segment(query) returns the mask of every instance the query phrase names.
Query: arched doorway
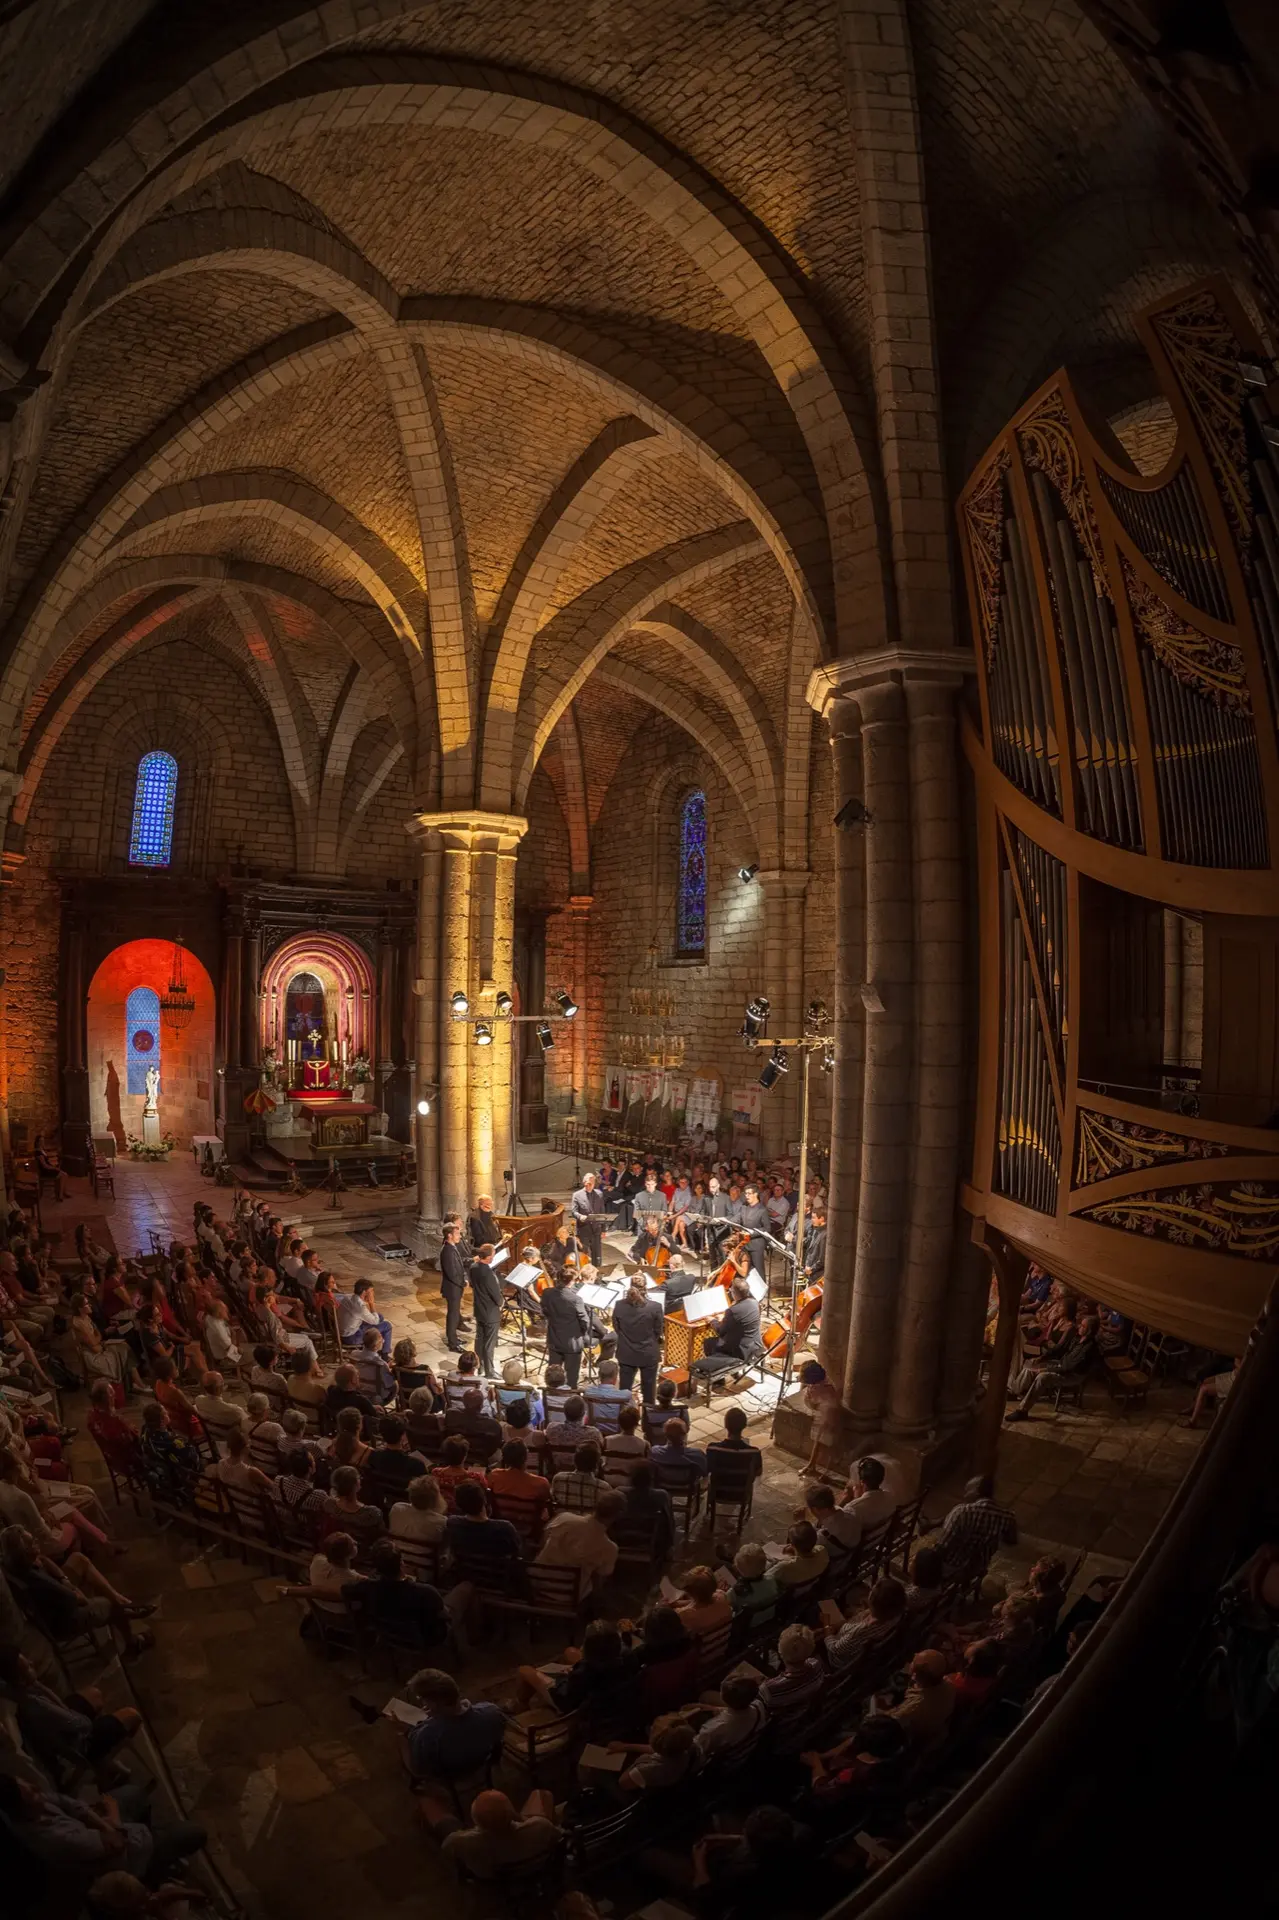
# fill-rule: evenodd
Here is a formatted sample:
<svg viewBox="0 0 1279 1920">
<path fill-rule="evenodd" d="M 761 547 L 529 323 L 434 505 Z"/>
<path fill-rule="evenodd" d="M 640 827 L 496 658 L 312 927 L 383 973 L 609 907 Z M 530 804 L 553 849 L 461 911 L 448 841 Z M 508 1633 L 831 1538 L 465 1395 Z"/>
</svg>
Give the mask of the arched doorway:
<svg viewBox="0 0 1279 1920">
<path fill-rule="evenodd" d="M 187 981 L 196 1009 L 188 1026 L 176 1033 L 161 1020 L 160 1001 L 172 974 L 173 944 L 170 940 L 138 939 L 117 947 L 101 962 L 90 982 L 87 1005 L 87 1053 L 91 1131 L 96 1135 L 113 1134 L 122 1151 L 129 1137 L 142 1137 L 147 1067 L 155 1066 L 160 1074 L 158 1104 L 162 1132 L 172 1134 L 180 1146 L 188 1145 L 192 1135 L 213 1132 L 214 987 L 206 970 L 188 948 L 182 953 Z"/>
<path fill-rule="evenodd" d="M 370 959 L 352 939 L 316 931 L 291 937 L 270 955 L 264 965 L 259 996 L 262 1047 L 272 1047 L 280 1061 L 282 1082 L 291 1090 L 341 1084 L 351 1060 L 371 1056 L 373 1044 L 373 974 Z"/>
</svg>

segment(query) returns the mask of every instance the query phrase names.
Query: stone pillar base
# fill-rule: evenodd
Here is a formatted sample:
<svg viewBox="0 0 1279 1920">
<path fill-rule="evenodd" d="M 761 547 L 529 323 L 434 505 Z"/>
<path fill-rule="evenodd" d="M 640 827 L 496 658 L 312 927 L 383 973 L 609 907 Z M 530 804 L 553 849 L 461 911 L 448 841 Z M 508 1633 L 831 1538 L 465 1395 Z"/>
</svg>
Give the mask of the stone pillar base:
<svg viewBox="0 0 1279 1920">
<path fill-rule="evenodd" d="M 899 1464 L 904 1497 L 913 1498 L 916 1493 L 927 1490 L 946 1475 L 969 1464 L 973 1440 L 972 1418 L 966 1418 L 960 1426 L 938 1433 L 923 1442 L 907 1443 L 894 1435 L 858 1433 L 851 1430 L 842 1431 L 835 1445 L 830 1472 L 846 1474 L 857 1459 L 871 1453 L 888 1455 Z M 773 1438 L 778 1448 L 806 1460 L 811 1449 L 811 1417 L 800 1391 L 784 1399 L 778 1408 Z"/>
<path fill-rule="evenodd" d="M 143 1119 L 143 1142 L 146 1147 L 158 1147 L 161 1139 L 161 1130 L 158 1112 L 150 1110 L 144 1110 Z"/>
</svg>

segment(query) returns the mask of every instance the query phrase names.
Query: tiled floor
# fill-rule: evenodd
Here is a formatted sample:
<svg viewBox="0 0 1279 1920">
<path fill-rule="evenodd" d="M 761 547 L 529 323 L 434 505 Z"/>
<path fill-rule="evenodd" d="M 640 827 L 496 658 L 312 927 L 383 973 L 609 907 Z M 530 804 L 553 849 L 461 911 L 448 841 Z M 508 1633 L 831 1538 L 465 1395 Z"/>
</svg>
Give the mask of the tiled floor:
<svg viewBox="0 0 1279 1920">
<path fill-rule="evenodd" d="M 156 1537 L 126 1509 L 119 1516 L 119 1532 L 132 1543 L 120 1567 L 121 1584 L 135 1594 L 162 1594 L 156 1648 L 135 1665 L 134 1679 L 189 1803 L 212 1832 L 217 1857 L 251 1912 L 279 1920 L 312 1920 L 320 1890 L 326 1910 L 382 1920 L 421 1916 L 425 1895 L 448 1913 L 462 1909 L 418 1826 L 388 1722 L 367 1726 L 348 1703 L 351 1691 L 378 1706 L 394 1688 L 389 1668 L 363 1677 L 354 1663 L 327 1664 L 299 1636 L 299 1614 L 264 1571 L 175 1536 Z M 1082 1579 L 1099 1569 L 1121 1571 L 1142 1546 L 1200 1441 L 1171 1418 L 1185 1391 L 1161 1387 L 1147 1410 L 1120 1421 L 1097 1388 L 1081 1412 L 1037 1412 L 1030 1422 L 1006 1431 L 998 1490 L 1021 1517 L 1023 1541 L 1000 1557 L 996 1570 L 1014 1580 L 1040 1552 L 1087 1553 Z M 336 1271 L 377 1277 L 379 1298 L 398 1332 L 409 1332 L 432 1361 L 442 1360 L 442 1305 L 433 1271 L 385 1263 L 349 1236 L 406 1195 L 345 1194 L 346 1210 L 328 1214 L 322 1196 L 291 1204 Z M 189 1236 L 193 1201 L 207 1198 L 217 1210 L 229 1198 L 179 1158 L 166 1166 L 119 1166 L 116 1198 L 95 1202 L 79 1182 L 66 1203 L 46 1207 L 45 1232 L 64 1232 L 67 1250 L 76 1220 L 91 1215 L 106 1217 L 118 1248 L 146 1247 L 148 1229 Z M 752 1423 L 752 1437 L 769 1451 L 749 1533 L 760 1540 L 781 1538 L 802 1493 L 794 1458 L 769 1447 L 767 1415 Z M 520 1639 L 483 1645 L 463 1676 L 472 1693 L 502 1695 L 504 1678 L 528 1648 Z M 100 1480 L 96 1450 L 82 1438 L 72 1448 L 77 1475 Z M 684 1562 L 719 1557 L 714 1540 L 695 1533 Z M 695 1436 L 718 1432 L 723 1406 L 694 1414 Z M 939 1487 L 928 1504 L 940 1516 L 958 1488 Z M 524 1183 L 540 1195 L 560 1166 Z M 643 1595 L 619 1596 L 618 1612 L 638 1609 Z M 540 1658 L 554 1654 L 555 1639 L 539 1644 Z M 84 1424 L 74 1400 L 68 1417 Z"/>
</svg>

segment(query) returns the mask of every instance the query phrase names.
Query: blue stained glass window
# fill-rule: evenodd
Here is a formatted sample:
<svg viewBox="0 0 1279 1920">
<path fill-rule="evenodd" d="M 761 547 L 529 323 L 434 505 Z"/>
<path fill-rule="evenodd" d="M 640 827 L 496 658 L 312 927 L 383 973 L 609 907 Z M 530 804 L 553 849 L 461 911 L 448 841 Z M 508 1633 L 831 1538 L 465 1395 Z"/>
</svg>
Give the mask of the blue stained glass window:
<svg viewBox="0 0 1279 1920">
<path fill-rule="evenodd" d="M 136 987 L 129 992 L 126 1002 L 126 1092 L 131 1095 L 146 1093 L 146 1071 L 153 1065 L 159 1071 L 161 1066 L 160 1017 L 159 996 L 152 988 Z"/>
<path fill-rule="evenodd" d="M 694 790 L 685 797 L 681 811 L 680 829 L 678 920 L 678 949 L 684 955 L 704 953 L 706 944 L 706 802 L 704 791 Z"/>
<path fill-rule="evenodd" d="M 166 752 L 157 750 L 143 755 L 138 768 L 130 843 L 129 864 L 162 868 L 170 863 L 178 766 L 175 758 Z"/>
</svg>

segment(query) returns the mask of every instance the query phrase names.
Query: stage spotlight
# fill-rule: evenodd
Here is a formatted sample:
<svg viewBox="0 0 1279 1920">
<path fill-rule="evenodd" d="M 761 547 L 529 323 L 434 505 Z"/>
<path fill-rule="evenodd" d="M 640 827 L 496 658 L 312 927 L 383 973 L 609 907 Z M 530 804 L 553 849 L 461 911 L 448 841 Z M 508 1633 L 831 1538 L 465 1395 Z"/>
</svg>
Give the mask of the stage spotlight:
<svg viewBox="0 0 1279 1920">
<path fill-rule="evenodd" d="M 493 1031 L 490 1023 L 486 1021 L 478 1021 L 475 1026 L 474 1038 L 476 1046 L 490 1046 L 493 1042 Z"/>
<path fill-rule="evenodd" d="M 839 809 L 834 817 L 834 824 L 839 830 L 850 831 L 872 824 L 872 817 L 861 800 L 855 797 L 846 801 Z"/>
<path fill-rule="evenodd" d="M 571 1019 L 575 1017 L 579 1010 L 578 1005 L 567 991 L 561 991 L 555 994 L 556 1002 L 564 1018 Z"/>
<path fill-rule="evenodd" d="M 497 1016 L 501 1018 L 508 1018 L 512 1016 L 514 1007 L 513 999 L 510 993 L 500 990 L 495 997 L 495 1005 Z"/>
<path fill-rule="evenodd" d="M 465 1018 L 469 1013 L 469 997 L 460 990 L 453 993 L 450 1004 L 452 1016 L 458 1019 Z"/>
<path fill-rule="evenodd" d="M 748 1044 L 752 1042 L 761 1034 L 770 1012 L 770 1003 L 767 997 L 762 995 L 755 995 L 747 1003 L 744 1021 L 739 1034 Z"/>
<path fill-rule="evenodd" d="M 788 1072 L 788 1061 L 784 1049 L 778 1045 L 772 1052 L 759 1077 L 759 1085 L 766 1090 L 771 1089 L 782 1076 Z"/>
<path fill-rule="evenodd" d="M 749 864 L 738 869 L 738 878 L 744 885 L 752 882 L 759 870 L 757 864 Z"/>
<path fill-rule="evenodd" d="M 555 1044 L 553 1031 L 549 1023 L 544 1022 L 537 1025 L 535 1033 L 543 1054 L 554 1049 Z"/>
<path fill-rule="evenodd" d="M 829 1074 L 834 1072 L 835 1066 L 835 1049 L 833 1044 L 829 1043 L 823 1049 L 821 1065 L 822 1072 Z"/>
<path fill-rule="evenodd" d="M 429 1099 L 423 1098 L 417 1101 L 416 1106 L 416 1110 L 419 1116 L 424 1117 L 428 1116 L 431 1110 Z"/>
</svg>

